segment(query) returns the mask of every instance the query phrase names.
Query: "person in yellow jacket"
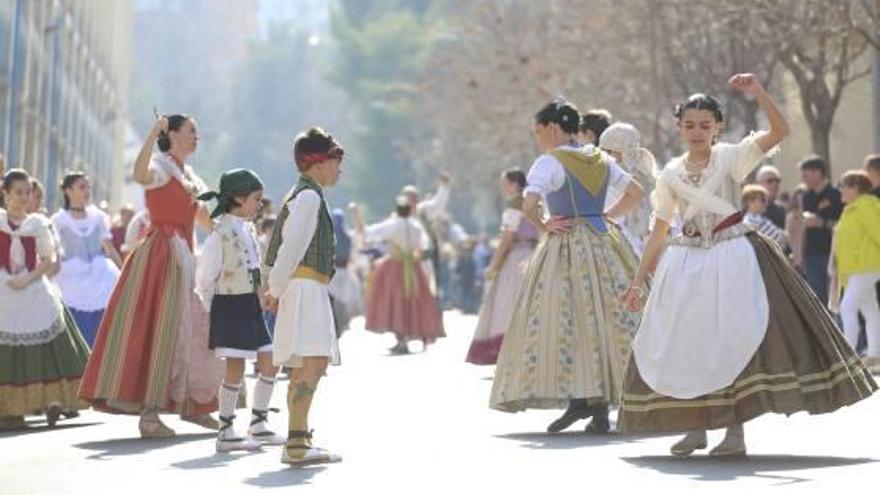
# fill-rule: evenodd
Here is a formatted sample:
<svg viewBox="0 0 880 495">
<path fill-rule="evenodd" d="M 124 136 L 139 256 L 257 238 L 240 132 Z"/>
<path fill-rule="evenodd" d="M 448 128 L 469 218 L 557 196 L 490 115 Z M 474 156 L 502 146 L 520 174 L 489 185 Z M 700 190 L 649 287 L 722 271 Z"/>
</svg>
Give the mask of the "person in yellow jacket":
<svg viewBox="0 0 880 495">
<path fill-rule="evenodd" d="M 856 347 L 860 327 L 858 317 L 860 311 L 865 319 L 868 346 L 865 361 L 870 368 L 880 367 L 880 308 L 876 297 L 875 286 L 880 280 L 880 200 L 871 193 L 872 184 L 868 175 L 863 171 L 852 170 L 845 173 L 841 180 L 842 201 L 846 204 L 836 229 L 834 248 L 834 267 L 839 285 L 844 291 L 839 304 L 839 312 L 843 325 L 844 335 L 851 346 Z M 836 309 L 833 300 L 830 309 Z"/>
</svg>

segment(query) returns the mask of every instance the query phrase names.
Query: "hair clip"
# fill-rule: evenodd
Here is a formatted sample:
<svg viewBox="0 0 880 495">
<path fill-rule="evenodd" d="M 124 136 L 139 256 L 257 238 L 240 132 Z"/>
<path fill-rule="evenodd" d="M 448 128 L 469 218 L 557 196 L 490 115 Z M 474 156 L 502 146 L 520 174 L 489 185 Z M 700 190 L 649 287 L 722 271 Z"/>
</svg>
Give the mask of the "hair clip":
<svg viewBox="0 0 880 495">
<path fill-rule="evenodd" d="M 568 103 L 567 101 L 562 94 L 560 94 L 555 98 L 554 103 L 555 105 L 557 110 L 558 110 L 563 106 Z"/>
</svg>

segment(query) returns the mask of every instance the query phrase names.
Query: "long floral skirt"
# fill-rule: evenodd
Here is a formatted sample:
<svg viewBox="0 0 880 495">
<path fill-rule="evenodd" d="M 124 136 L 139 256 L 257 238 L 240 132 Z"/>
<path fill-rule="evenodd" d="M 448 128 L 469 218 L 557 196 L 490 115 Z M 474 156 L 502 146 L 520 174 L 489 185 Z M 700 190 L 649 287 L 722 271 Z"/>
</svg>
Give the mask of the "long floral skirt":
<svg viewBox="0 0 880 495">
<path fill-rule="evenodd" d="M 523 287 L 518 293 L 514 315 L 499 354 L 490 402 L 491 408 L 507 412 L 515 412 L 530 409 L 556 409 L 566 407 L 571 399 L 586 399 L 590 402 L 617 404 L 620 399 L 625 368 L 631 352 L 631 341 L 639 323 L 639 315 L 625 310 L 620 298 L 630 284 L 637 266 L 637 259 L 630 245 L 613 229 L 604 234 L 598 233 L 589 226 L 579 224 L 566 234 L 543 236 L 528 266 Z"/>
</svg>

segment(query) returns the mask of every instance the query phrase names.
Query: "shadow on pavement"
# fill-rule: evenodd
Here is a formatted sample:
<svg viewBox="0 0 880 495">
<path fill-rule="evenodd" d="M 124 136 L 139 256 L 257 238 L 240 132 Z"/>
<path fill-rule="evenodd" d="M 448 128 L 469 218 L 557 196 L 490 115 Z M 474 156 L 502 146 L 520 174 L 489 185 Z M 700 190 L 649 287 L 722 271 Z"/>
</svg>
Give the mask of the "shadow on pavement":
<svg viewBox="0 0 880 495">
<path fill-rule="evenodd" d="M 244 482 L 249 485 L 267 488 L 283 487 L 287 486 L 309 484 L 312 477 L 328 468 L 325 466 L 313 466 L 300 468 L 284 467 L 278 470 L 265 472 L 254 478 L 247 478 Z"/>
<path fill-rule="evenodd" d="M 120 456 L 140 454 L 181 444 L 187 442 L 217 437 L 215 432 L 210 432 L 193 434 L 179 434 L 174 437 L 166 439 L 142 439 L 138 437 L 79 443 L 72 446 L 82 449 L 99 451 L 87 457 L 89 459 L 105 459 Z"/>
<path fill-rule="evenodd" d="M 174 463 L 171 466 L 186 470 L 199 469 L 208 469 L 226 466 L 231 462 L 248 456 L 265 452 L 261 450 L 257 450 L 252 452 L 242 451 L 238 451 L 222 453 L 213 453 L 207 456 Z"/>
<path fill-rule="evenodd" d="M 0 439 L 13 437 L 21 435 L 28 435 L 51 432 L 84 427 L 94 426 L 104 424 L 100 422 L 60 423 L 53 427 L 49 427 L 45 421 L 28 421 L 26 426 L 21 428 L 7 430 L 0 432 Z"/>
<path fill-rule="evenodd" d="M 615 444 L 622 444 L 636 442 L 653 437 L 643 436 L 631 436 L 614 433 L 602 434 L 590 434 L 583 431 L 572 430 L 558 433 L 535 432 L 529 433 L 516 433 L 495 435 L 496 438 L 525 442 L 521 446 L 525 448 L 558 450 L 588 447 L 596 447 Z"/>
<path fill-rule="evenodd" d="M 783 472 L 839 467 L 878 462 L 875 458 L 852 458 L 824 456 L 774 455 L 751 455 L 745 458 L 733 459 L 715 459 L 704 455 L 682 459 L 666 456 L 623 457 L 621 459 L 638 467 L 650 469 L 667 474 L 678 475 L 704 481 L 731 481 L 740 478 L 752 477 L 771 480 L 777 480 L 780 485 L 812 481 L 812 477 L 792 475 Z"/>
</svg>

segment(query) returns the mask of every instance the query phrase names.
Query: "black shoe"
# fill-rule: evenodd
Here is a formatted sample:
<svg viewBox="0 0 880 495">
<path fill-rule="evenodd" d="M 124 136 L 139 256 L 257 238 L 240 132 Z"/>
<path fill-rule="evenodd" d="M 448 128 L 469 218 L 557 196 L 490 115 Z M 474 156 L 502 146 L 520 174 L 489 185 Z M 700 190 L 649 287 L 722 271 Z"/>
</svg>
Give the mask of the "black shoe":
<svg viewBox="0 0 880 495">
<path fill-rule="evenodd" d="M 401 343 L 389 349 L 392 355 L 405 355 L 410 353 L 407 343 Z"/>
<path fill-rule="evenodd" d="M 585 433 L 600 434 L 607 434 L 610 429 L 610 425 L 608 417 L 608 411 L 607 406 L 597 406 L 591 420 L 585 428 Z"/>
<path fill-rule="evenodd" d="M 58 405 L 52 405 L 47 408 L 46 414 L 47 422 L 49 427 L 54 427 L 57 423 L 62 414 L 62 408 Z"/>
<path fill-rule="evenodd" d="M 569 427 L 576 422 L 580 420 L 592 417 L 595 411 L 591 408 L 587 406 L 586 401 L 582 400 L 572 400 L 568 408 L 562 416 L 550 424 L 547 428 L 547 432 L 552 433 L 557 433 Z"/>
</svg>

